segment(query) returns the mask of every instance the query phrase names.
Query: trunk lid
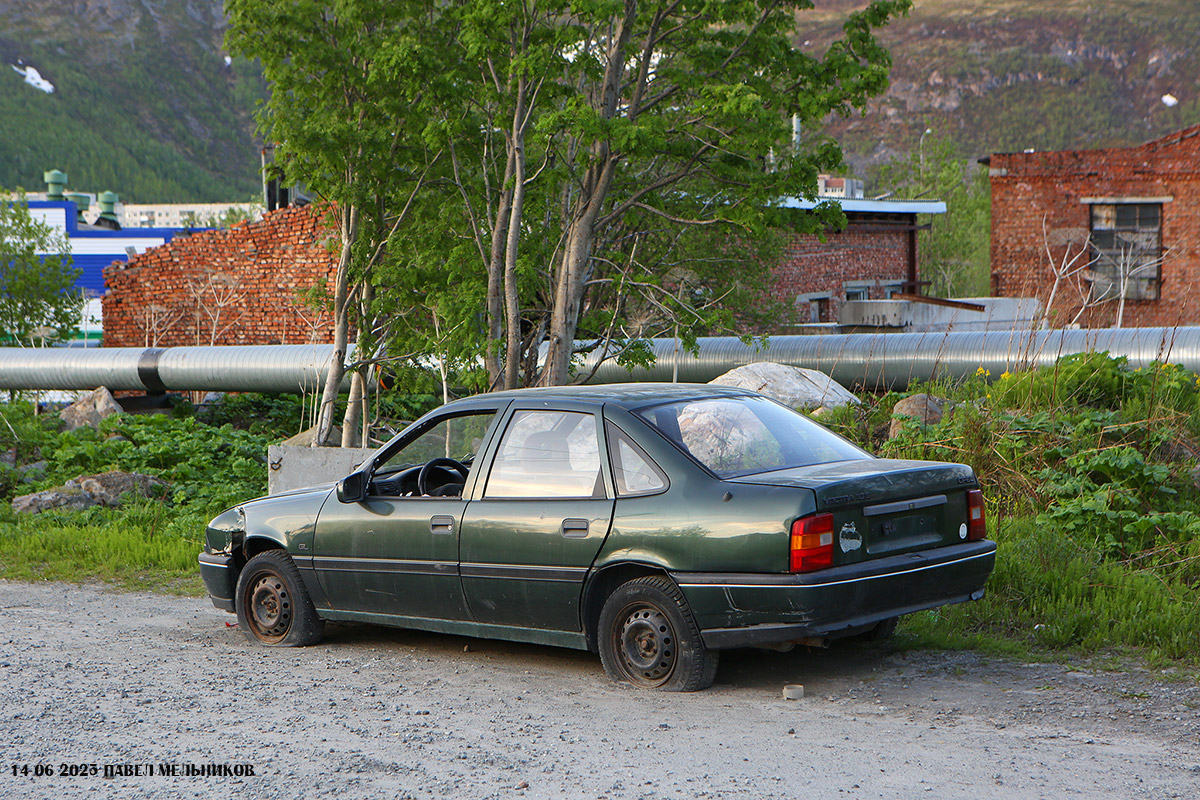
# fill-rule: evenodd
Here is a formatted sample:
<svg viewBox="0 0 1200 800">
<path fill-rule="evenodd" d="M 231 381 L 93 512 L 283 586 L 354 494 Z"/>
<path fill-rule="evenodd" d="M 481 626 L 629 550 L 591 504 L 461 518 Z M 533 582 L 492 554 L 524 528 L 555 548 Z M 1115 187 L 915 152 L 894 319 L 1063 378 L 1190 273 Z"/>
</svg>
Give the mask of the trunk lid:
<svg viewBox="0 0 1200 800">
<path fill-rule="evenodd" d="M 862 459 L 801 467 L 729 479 L 729 482 L 805 488 L 815 493 L 817 512 L 831 512 L 834 523 L 834 564 L 849 564 L 884 556 L 958 543 L 966 540 L 968 518 L 967 491 L 978 486 L 973 470 L 963 464 L 885 459 Z"/>
</svg>

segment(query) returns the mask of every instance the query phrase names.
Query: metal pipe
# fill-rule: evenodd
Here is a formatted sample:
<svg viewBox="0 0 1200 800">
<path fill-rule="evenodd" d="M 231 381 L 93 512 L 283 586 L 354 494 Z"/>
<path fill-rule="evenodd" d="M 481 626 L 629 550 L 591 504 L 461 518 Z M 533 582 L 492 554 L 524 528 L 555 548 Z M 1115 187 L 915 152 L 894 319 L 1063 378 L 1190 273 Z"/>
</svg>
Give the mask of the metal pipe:
<svg viewBox="0 0 1200 800">
<path fill-rule="evenodd" d="M 148 348 L 0 348 L 0 390 L 78 390 L 105 387 L 112 391 L 234 391 L 280 393 L 306 393 L 320 391 L 334 350 L 332 344 L 306 345 L 235 346 Z M 343 385 L 343 391 L 349 386 L 348 376 Z"/>
<path fill-rule="evenodd" d="M 698 338 L 698 357 L 680 349 L 674 339 L 651 340 L 650 344 L 657 361 L 651 366 L 628 370 L 609 360 L 600 366 L 588 382 L 595 383 L 670 381 L 675 373 L 679 382 L 706 382 L 735 367 L 757 362 L 774 362 L 822 371 L 844 386 L 871 389 L 903 388 L 912 382 L 942 377 L 956 379 L 973 375 L 982 367 L 994 381 L 1003 373 L 1053 364 L 1061 356 L 1075 353 L 1108 351 L 1112 356 L 1125 356 L 1131 366 L 1144 366 L 1155 361 L 1171 362 L 1200 373 L 1200 327 L 1072 330 L 1040 330 L 777 336 L 769 337 L 766 346 L 747 345 L 735 337 Z M 585 376 L 594 368 L 599 356 L 593 353 L 577 371 Z"/>
<path fill-rule="evenodd" d="M 871 389 L 900 388 L 912 382 L 940 377 L 964 378 L 984 369 L 995 379 L 1005 372 L 1053 364 L 1061 355 L 1106 351 L 1115 356 L 1125 356 L 1131 366 L 1144 366 L 1156 361 L 1171 362 L 1200 373 L 1200 327 L 1076 330 L 951 332 L 785 336 L 770 337 L 765 346 L 747 345 L 735 337 L 700 338 L 698 357 L 681 349 L 676 339 L 651 339 L 650 346 L 657 359 L 654 365 L 628 370 L 609 360 L 598 367 L 589 382 L 659 381 L 706 382 L 735 367 L 751 363 L 769 361 L 819 370 L 845 386 Z M 66 348 L 0 348 L 0 390 L 80 390 L 104 386 L 113 391 L 236 391 L 304 393 L 320 391 L 333 351 L 333 345 L 275 345 L 259 346 L 70 349 Z M 578 374 L 589 374 L 600 356 L 592 353 L 579 368 Z"/>
</svg>

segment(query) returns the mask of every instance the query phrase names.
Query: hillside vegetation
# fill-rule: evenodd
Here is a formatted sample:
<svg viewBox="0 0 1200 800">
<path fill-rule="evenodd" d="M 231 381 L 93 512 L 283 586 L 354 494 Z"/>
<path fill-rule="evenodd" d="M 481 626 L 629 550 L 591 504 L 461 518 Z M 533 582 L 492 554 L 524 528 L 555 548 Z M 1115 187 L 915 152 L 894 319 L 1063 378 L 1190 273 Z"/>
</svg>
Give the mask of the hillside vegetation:
<svg viewBox="0 0 1200 800">
<path fill-rule="evenodd" d="M 1200 17 L 1192 0 L 1138 0 L 1122 3 L 1100 3 L 1083 0 L 917 0 L 909 17 L 892 23 L 880 36 L 894 57 L 891 88 L 862 115 L 832 122 L 829 129 L 839 138 L 859 173 L 868 176 L 871 167 L 916 149 L 926 128 L 955 142 L 962 156 L 974 158 L 998 152 L 1120 146 L 1140 143 L 1200 121 L 1200 90 L 1194 77 L 1200 72 Z M 803 17 L 808 28 L 799 33 L 797 45 L 818 49 L 832 36 L 846 10 L 867 4 L 850 0 L 817 0 L 818 14 Z M 1179 102 L 1173 107 L 1162 102 L 1169 93 Z"/>
<path fill-rule="evenodd" d="M 43 191 L 42 172 L 56 167 L 69 173 L 68 191 L 115 191 L 127 202 L 227 201 L 248 199 L 258 191 L 259 146 L 253 137 L 252 110 L 265 89 L 256 69 L 246 61 L 226 62 L 223 47 L 223 18 L 221 0 L 95 0 L 85 3 L 62 0 L 0 0 L 0 119 L 4 119 L 4 136 L 0 137 L 0 187 Z M 33 69 L 54 88 L 52 93 L 30 86 L 13 66 Z"/>
<path fill-rule="evenodd" d="M 973 159 L 995 152 L 1137 144 L 1200 121 L 1200 19 L 1191 0 L 1139 0 L 1116 4 L 1077 0 L 918 0 L 909 17 L 896 21 L 880 34 L 894 58 L 891 89 L 863 114 L 829 121 L 828 131 L 842 141 L 853 172 L 870 180 L 877 166 L 916 151 L 925 129 L 951 141 L 960 157 Z M 11 66 L 0 73 L 0 118 L 5 119 L 5 136 L 0 137 L 0 187 L 39 190 L 42 171 L 55 167 L 68 171 L 72 188 L 94 191 L 110 188 L 130 202 L 237 200 L 257 191 L 258 145 L 253 136 L 252 110 L 265 91 L 255 66 L 242 60 L 225 64 L 222 0 L 0 0 L 0 57 L 6 65 L 32 66 L 56 88 L 50 95 L 29 86 Z M 816 11 L 800 13 L 796 45 L 816 54 L 833 38 L 848 10 L 866 5 L 866 0 L 816 0 Z M 1179 101 L 1174 107 L 1162 103 L 1168 93 Z"/>
</svg>

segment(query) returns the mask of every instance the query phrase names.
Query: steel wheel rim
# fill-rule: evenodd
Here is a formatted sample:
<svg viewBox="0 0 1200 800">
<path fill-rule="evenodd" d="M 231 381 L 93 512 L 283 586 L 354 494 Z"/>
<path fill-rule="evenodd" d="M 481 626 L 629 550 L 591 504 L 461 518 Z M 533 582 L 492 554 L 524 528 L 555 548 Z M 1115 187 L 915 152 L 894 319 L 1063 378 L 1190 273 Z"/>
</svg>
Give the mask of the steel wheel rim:
<svg viewBox="0 0 1200 800">
<path fill-rule="evenodd" d="M 292 616 L 290 594 L 286 585 L 277 575 L 265 574 L 253 582 L 247 594 L 247 618 L 256 635 L 263 640 L 278 640 L 286 635 L 290 627 Z"/>
<path fill-rule="evenodd" d="M 632 681 L 650 686 L 659 685 L 667 681 L 673 672 L 676 662 L 676 638 L 670 621 L 660 609 L 650 604 L 638 604 L 626 609 L 622 614 L 623 621 L 615 644 L 623 670 Z"/>
</svg>

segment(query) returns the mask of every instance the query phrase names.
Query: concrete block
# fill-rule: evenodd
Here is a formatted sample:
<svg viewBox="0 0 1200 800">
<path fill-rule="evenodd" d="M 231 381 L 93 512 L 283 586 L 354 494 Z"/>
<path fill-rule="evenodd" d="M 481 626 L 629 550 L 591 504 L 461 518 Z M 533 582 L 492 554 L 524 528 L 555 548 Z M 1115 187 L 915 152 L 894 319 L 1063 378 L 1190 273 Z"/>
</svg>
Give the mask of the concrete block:
<svg viewBox="0 0 1200 800">
<path fill-rule="evenodd" d="M 374 453 L 375 449 L 365 448 L 303 447 L 284 445 L 271 445 L 268 449 L 268 490 L 271 494 L 323 484 L 335 482 L 349 474 Z"/>
</svg>

